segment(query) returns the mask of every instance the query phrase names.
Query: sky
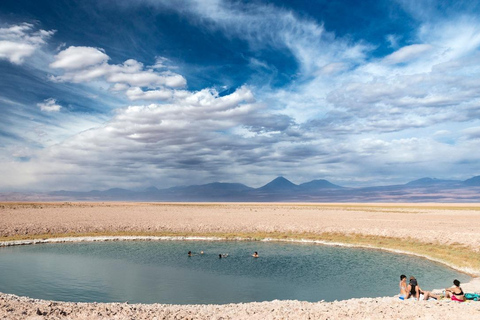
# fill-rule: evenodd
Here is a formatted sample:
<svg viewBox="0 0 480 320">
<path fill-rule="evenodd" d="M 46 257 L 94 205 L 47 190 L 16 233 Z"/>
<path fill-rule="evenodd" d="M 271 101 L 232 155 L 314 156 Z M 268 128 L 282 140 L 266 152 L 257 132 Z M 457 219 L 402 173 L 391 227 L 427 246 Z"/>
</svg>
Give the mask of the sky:
<svg viewBox="0 0 480 320">
<path fill-rule="evenodd" d="M 160 188 L 215 182 L 238 182 L 256 188 L 282 175 L 296 184 L 322 178 L 343 186 L 355 187 L 404 183 L 423 177 L 464 180 L 480 174 L 480 1 L 343 0 L 265 1 L 183 0 L 1 0 L 0 8 L 0 192 L 107 189 L 115 187 L 139 190 L 152 186 Z"/>
</svg>

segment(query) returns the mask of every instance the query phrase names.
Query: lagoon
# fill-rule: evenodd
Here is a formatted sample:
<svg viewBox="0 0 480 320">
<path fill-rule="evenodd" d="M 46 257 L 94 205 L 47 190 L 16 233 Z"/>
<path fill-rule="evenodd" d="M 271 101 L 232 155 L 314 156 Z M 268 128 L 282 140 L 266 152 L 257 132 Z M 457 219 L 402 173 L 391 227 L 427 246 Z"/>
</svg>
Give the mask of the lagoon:
<svg viewBox="0 0 480 320">
<path fill-rule="evenodd" d="M 233 241 L 122 241 L 118 242 L 87 242 L 32 245 L 0 248 L 0 291 L 35 298 L 64 301 L 89 302 L 169 303 L 176 304 L 219 304 L 276 300 L 329 301 L 363 297 L 392 296 L 398 293 L 399 274 L 414 275 L 423 289 L 428 290 L 450 286 L 454 277 L 463 282 L 470 280 L 469 276 L 440 264 L 421 258 L 376 250 L 278 242 Z M 260 258 L 252 258 L 253 251 L 259 251 Z M 226 253 L 229 257 L 220 259 L 217 255 Z M 195 254 L 188 258 L 187 251 L 191 251 Z"/>
</svg>

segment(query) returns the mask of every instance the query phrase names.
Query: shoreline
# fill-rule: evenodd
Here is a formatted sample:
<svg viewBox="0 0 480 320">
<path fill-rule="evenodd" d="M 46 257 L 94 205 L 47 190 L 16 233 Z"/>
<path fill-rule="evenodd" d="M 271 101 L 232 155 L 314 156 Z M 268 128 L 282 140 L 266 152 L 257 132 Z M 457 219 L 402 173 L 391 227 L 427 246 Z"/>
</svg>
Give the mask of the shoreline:
<svg viewBox="0 0 480 320">
<path fill-rule="evenodd" d="M 364 248 L 422 257 L 473 276 L 472 280 L 461 285 L 465 292 L 480 292 L 480 204 L 335 204 L 257 203 L 253 204 L 217 203 L 83 203 L 4 203 L 0 204 L 0 246 L 85 240 L 106 241 L 160 240 L 249 241 L 272 241 Z M 0 318 L 17 319 L 181 319 L 394 319 L 461 317 L 465 319 L 478 319 L 480 314 L 480 302 L 457 303 L 449 300 L 429 301 L 400 300 L 396 297 L 359 298 L 330 302 L 309 302 L 289 300 L 217 305 L 183 305 L 108 303 L 82 303 L 41 300 L 0 293 Z"/>
<path fill-rule="evenodd" d="M 7 304 L 8 308 L 0 308 L 0 313 L 4 312 L 8 319 L 174 319 L 319 319 L 438 319 L 446 316 L 453 315 L 466 319 L 478 319 L 480 308 L 480 302 L 464 303 L 459 303 L 448 300 L 428 301 L 401 300 L 395 297 L 363 298 L 329 302 L 309 302 L 294 300 L 277 300 L 234 304 L 212 305 L 137 304 L 121 303 L 83 303 L 61 302 L 29 298 L 0 293 L 0 307 Z M 31 308 L 25 308 L 26 304 Z"/>
</svg>

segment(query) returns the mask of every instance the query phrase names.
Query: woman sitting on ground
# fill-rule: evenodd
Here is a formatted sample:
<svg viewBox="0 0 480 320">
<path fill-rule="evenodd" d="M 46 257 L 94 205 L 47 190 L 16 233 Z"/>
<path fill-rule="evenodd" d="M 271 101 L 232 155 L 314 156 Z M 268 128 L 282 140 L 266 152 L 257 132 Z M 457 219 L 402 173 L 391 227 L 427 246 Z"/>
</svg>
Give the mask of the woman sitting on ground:
<svg viewBox="0 0 480 320">
<path fill-rule="evenodd" d="M 410 275 L 409 284 L 407 287 L 407 297 L 405 298 L 410 299 L 408 298 L 413 297 L 417 299 L 418 300 L 420 296 L 420 286 L 419 288 L 416 278 Z"/>
<path fill-rule="evenodd" d="M 429 291 L 423 291 L 419 286 L 415 277 L 411 276 L 410 278 L 410 282 L 407 288 L 407 299 L 411 297 L 413 297 L 419 300 L 423 297 L 423 300 L 427 300 L 430 298 L 438 299 L 440 297 L 434 294 L 433 294 Z"/>
<path fill-rule="evenodd" d="M 454 284 L 455 285 L 450 288 L 445 289 L 445 294 L 446 298 L 451 298 L 451 300 L 464 302 L 464 293 L 461 287 L 460 286 L 460 281 L 456 279 L 453 282 Z"/>
</svg>

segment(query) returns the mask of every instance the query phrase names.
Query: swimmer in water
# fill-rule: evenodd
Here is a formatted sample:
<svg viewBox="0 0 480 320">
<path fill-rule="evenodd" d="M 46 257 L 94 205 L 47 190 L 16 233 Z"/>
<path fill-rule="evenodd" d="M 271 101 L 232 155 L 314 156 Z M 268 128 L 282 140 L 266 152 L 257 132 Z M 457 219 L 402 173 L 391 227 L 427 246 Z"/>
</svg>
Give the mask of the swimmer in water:
<svg viewBox="0 0 480 320">
<path fill-rule="evenodd" d="M 255 251 L 253 255 L 252 256 L 252 257 L 257 258 L 259 257 L 258 252 Z"/>
<path fill-rule="evenodd" d="M 188 251 L 188 257 L 192 257 L 193 255 L 191 251 Z"/>
</svg>

